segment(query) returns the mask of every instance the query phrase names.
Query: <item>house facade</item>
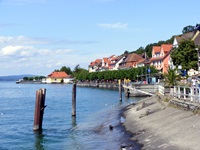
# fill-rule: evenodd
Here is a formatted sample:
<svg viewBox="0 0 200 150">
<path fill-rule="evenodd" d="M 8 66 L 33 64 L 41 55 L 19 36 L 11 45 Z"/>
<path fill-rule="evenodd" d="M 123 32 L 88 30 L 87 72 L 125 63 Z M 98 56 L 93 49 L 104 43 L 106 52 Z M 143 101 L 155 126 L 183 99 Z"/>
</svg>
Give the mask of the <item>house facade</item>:
<svg viewBox="0 0 200 150">
<path fill-rule="evenodd" d="M 65 72 L 52 72 L 52 73 L 48 75 L 45 82 L 48 83 L 68 83 L 73 79 Z"/>
<path fill-rule="evenodd" d="M 100 70 L 102 65 L 102 59 L 96 59 L 95 61 L 91 62 L 88 68 L 88 71 L 91 72 L 96 72 Z"/>
<path fill-rule="evenodd" d="M 110 70 L 118 70 L 120 63 L 123 61 L 124 57 L 123 55 L 119 56 L 118 56 L 111 59 L 110 68 Z"/>
<path fill-rule="evenodd" d="M 120 63 L 119 67 L 120 69 L 124 69 L 137 68 L 137 64 L 140 62 L 145 60 L 145 58 L 141 57 L 143 56 L 135 53 L 131 53 L 133 54 L 128 54 L 124 56 L 124 60 Z"/>
<path fill-rule="evenodd" d="M 88 67 L 88 71 L 91 72 L 97 72 L 101 71 L 112 70 L 127 69 L 140 67 L 148 64 L 148 65 L 150 64 L 150 60 L 147 56 L 146 54 L 139 54 L 134 53 L 130 54 L 124 54 L 119 56 L 113 55 L 109 57 L 105 57 L 101 59 L 96 59 L 95 61 L 91 62 L 89 66 Z"/>
<path fill-rule="evenodd" d="M 157 69 L 160 70 L 160 72 L 165 73 L 166 73 L 171 64 L 170 52 L 171 52 L 173 45 L 171 44 L 163 44 L 160 46 L 153 46 L 152 50 L 152 54 L 151 63 L 149 63 Z"/>
</svg>

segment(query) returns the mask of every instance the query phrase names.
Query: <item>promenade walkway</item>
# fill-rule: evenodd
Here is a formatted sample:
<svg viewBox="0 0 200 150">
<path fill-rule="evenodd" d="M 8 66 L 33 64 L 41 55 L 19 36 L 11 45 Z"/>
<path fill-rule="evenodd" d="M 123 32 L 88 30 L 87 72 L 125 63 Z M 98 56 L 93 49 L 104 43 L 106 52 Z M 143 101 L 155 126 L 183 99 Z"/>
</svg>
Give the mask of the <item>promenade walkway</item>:
<svg viewBox="0 0 200 150">
<path fill-rule="evenodd" d="M 138 142 L 144 144 L 143 149 L 154 150 L 197 150 L 200 148 L 200 144 L 199 140 L 200 136 L 200 116 L 192 111 L 187 111 L 182 109 L 178 109 L 170 106 L 170 100 L 176 100 L 176 98 L 169 99 L 169 96 L 161 96 L 163 95 L 156 96 L 156 95 L 145 99 L 139 102 L 135 105 L 131 105 L 127 107 L 124 113 L 126 120 L 124 125 L 128 131 L 132 132 L 133 135 L 132 140 L 138 140 Z"/>
</svg>

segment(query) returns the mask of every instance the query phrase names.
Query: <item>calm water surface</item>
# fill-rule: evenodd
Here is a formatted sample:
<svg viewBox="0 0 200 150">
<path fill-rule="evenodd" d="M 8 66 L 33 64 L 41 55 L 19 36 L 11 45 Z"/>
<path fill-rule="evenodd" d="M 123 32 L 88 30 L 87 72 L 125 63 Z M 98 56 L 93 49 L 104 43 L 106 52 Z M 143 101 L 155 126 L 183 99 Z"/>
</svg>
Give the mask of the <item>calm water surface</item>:
<svg viewBox="0 0 200 150">
<path fill-rule="evenodd" d="M 71 118 L 71 111 L 72 85 L 64 84 L 15 84 L 15 82 L 5 81 L 0 83 L 0 150 L 49 150 L 53 149 L 68 150 L 115 150 L 119 149 L 120 145 L 124 143 L 127 144 L 127 136 L 120 126 L 120 116 L 119 114 L 121 107 L 139 100 L 135 98 L 125 99 L 121 102 L 119 102 L 119 95 L 117 90 L 109 90 L 94 88 L 77 87 L 77 118 Z M 43 122 L 43 130 L 42 134 L 35 134 L 33 131 L 33 125 L 35 102 L 36 90 L 41 88 L 46 88 L 46 99 L 45 103 L 46 105 Z M 109 131 L 109 125 L 114 125 L 114 131 Z"/>
</svg>

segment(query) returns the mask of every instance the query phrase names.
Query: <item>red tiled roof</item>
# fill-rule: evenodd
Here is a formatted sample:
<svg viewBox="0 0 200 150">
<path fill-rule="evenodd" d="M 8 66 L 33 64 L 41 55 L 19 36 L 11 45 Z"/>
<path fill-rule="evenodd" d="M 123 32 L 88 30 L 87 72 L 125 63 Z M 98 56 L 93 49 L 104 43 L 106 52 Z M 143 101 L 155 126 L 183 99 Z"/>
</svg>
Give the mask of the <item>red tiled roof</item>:
<svg viewBox="0 0 200 150">
<path fill-rule="evenodd" d="M 55 78 L 64 78 L 68 77 L 68 74 L 65 72 L 52 72 L 52 73 L 48 75 L 48 77 Z"/>
<path fill-rule="evenodd" d="M 169 52 L 172 48 L 173 45 L 171 44 L 162 44 L 161 46 L 161 50 L 162 48 L 165 53 Z"/>
<path fill-rule="evenodd" d="M 95 61 L 91 62 L 89 66 L 93 66 L 100 63 L 102 60 L 100 59 L 96 59 Z"/>
<path fill-rule="evenodd" d="M 161 47 L 159 46 L 153 46 L 153 49 L 154 53 L 159 53 L 161 51 Z"/>
<path fill-rule="evenodd" d="M 139 55 L 135 53 L 131 54 L 129 54 L 125 61 L 126 63 L 129 62 L 137 62 L 141 59 L 143 59 L 142 56 Z"/>
<path fill-rule="evenodd" d="M 98 63 L 102 61 L 101 59 L 97 59 L 96 58 L 95 63 Z"/>
<path fill-rule="evenodd" d="M 107 63 L 109 62 L 108 58 L 103 58 L 104 62 Z"/>
<path fill-rule="evenodd" d="M 142 63 L 146 60 L 143 58 L 142 58 L 136 63 L 138 64 Z"/>
</svg>

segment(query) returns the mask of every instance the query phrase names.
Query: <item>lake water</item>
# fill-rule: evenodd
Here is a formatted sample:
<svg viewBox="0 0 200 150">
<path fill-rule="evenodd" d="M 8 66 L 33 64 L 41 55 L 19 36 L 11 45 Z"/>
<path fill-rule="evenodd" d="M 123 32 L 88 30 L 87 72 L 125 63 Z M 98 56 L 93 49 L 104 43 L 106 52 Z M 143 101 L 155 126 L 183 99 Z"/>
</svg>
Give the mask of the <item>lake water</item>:
<svg viewBox="0 0 200 150">
<path fill-rule="evenodd" d="M 77 114 L 76 118 L 71 117 L 71 113 L 72 85 L 68 84 L 15 84 L 15 82 L 5 81 L 0 83 L 0 150 L 51 150 L 118 150 L 122 144 L 132 144 L 132 142 L 128 141 L 129 137 L 120 125 L 121 120 L 120 111 L 122 107 L 129 104 L 141 100 L 138 98 L 123 98 L 122 102 L 119 101 L 119 95 L 117 90 L 113 90 L 93 88 L 77 87 Z M 41 134 L 37 134 L 33 132 L 33 127 L 35 103 L 36 91 L 41 88 L 46 88 L 46 98 L 45 105 L 47 105 L 44 112 L 43 125 L 43 130 Z M 113 132 L 109 130 L 109 125 L 114 126 Z M 139 149 L 139 145 L 137 143 L 133 149 Z"/>
</svg>

